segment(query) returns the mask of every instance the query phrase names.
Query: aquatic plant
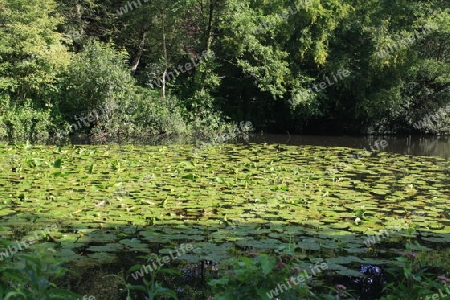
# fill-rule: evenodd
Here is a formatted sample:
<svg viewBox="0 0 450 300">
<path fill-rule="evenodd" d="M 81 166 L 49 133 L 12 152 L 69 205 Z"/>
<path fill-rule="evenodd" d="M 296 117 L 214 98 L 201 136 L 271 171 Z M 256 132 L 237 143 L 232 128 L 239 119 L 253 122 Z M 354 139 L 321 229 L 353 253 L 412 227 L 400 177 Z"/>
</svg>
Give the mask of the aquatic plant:
<svg viewBox="0 0 450 300">
<path fill-rule="evenodd" d="M 221 275 L 219 279 L 211 279 L 208 284 L 212 287 L 212 291 L 214 295 L 214 299 L 220 300 L 243 299 L 271 299 L 274 297 L 278 297 L 280 285 L 285 287 L 285 291 L 281 290 L 283 299 L 298 299 L 298 297 L 310 297 L 314 296 L 305 282 L 305 277 L 298 285 L 290 279 L 300 274 L 301 270 L 293 263 L 298 260 L 294 256 L 285 255 L 276 257 L 262 254 L 254 254 L 253 257 L 243 257 L 231 259 L 222 265 Z M 288 283 L 285 283 L 287 279 Z"/>
<path fill-rule="evenodd" d="M 47 254 L 18 254 L 14 256 L 14 260 L 8 258 L 4 261 L 0 270 L 0 299 L 9 300 L 7 299 L 20 300 L 54 300 L 58 299 L 65 300 L 76 300 L 81 298 L 82 296 L 76 294 L 69 290 L 58 287 L 52 280 L 62 277 L 69 270 L 61 266 L 62 262 Z"/>
<path fill-rule="evenodd" d="M 386 296 L 382 296 L 381 300 L 408 299 L 419 299 L 430 294 L 434 294 L 438 289 L 442 285 L 435 280 L 436 275 L 428 269 L 425 263 L 425 260 L 420 258 L 419 253 L 423 253 L 427 251 L 427 248 L 417 243 L 407 243 L 403 255 L 396 258 L 396 263 L 387 269 L 391 276 L 392 280 L 389 284 L 387 284 L 383 291 Z"/>
</svg>

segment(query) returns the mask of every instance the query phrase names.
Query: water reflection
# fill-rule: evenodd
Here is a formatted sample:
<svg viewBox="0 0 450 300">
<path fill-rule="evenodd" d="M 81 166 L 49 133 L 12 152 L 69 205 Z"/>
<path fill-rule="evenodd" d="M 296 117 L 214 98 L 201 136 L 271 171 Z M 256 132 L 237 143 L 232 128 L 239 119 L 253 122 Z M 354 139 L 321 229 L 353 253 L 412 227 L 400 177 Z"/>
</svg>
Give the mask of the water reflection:
<svg viewBox="0 0 450 300">
<path fill-rule="evenodd" d="M 355 136 L 329 136 L 307 135 L 290 135 L 287 133 L 284 135 L 276 135 L 270 134 L 254 135 L 249 142 L 260 143 L 275 143 L 291 145 L 310 145 L 323 146 L 348 147 L 371 150 L 371 148 L 376 149 L 380 142 L 385 140 L 388 144 L 383 151 L 393 152 L 401 154 L 419 156 L 419 155 L 428 156 L 437 156 L 445 158 L 450 158 L 450 137 L 432 137 L 410 136 L 384 136 L 380 137 L 372 136 L 367 137 Z"/>
</svg>

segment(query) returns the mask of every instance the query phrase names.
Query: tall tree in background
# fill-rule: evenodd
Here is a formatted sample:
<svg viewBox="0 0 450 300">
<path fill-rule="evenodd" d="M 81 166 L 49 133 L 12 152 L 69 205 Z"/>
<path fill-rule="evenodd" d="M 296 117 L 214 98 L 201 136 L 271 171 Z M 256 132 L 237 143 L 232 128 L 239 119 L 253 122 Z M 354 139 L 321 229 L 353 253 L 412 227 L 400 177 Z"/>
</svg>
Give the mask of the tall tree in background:
<svg viewBox="0 0 450 300">
<path fill-rule="evenodd" d="M 161 95 L 165 98 L 168 82 L 173 80 L 178 76 L 174 69 L 181 60 L 182 57 L 186 55 L 186 34 L 184 24 L 185 22 L 182 17 L 185 10 L 184 1 L 165 1 L 147 2 L 127 13 L 116 15 L 122 27 L 113 37 L 115 41 L 125 47 L 131 55 L 131 70 L 141 84 L 149 86 L 153 88 L 161 88 Z"/>
<path fill-rule="evenodd" d="M 351 9 L 349 5 L 336 0 L 319 1 L 315 0 L 307 0 L 289 1 L 285 0 L 256 2 L 250 1 L 235 1 L 229 0 L 227 4 L 227 13 L 221 25 L 221 33 L 220 48 L 224 50 L 224 58 L 228 63 L 228 69 L 222 70 L 232 75 L 235 79 L 227 80 L 229 88 L 223 88 L 223 92 L 233 94 L 237 99 L 233 106 L 257 112 L 254 118 L 270 123 L 285 119 L 291 113 L 286 109 L 283 115 L 277 115 L 279 103 L 278 99 L 284 98 L 286 105 L 289 99 L 296 106 L 301 105 L 301 111 L 306 115 L 317 113 L 317 96 L 308 92 L 310 82 L 324 69 L 329 55 L 328 43 L 339 22 L 347 17 Z M 233 89 L 237 86 L 242 88 Z"/>
<path fill-rule="evenodd" d="M 352 5 L 356 9 L 349 19 L 339 28 L 335 38 L 331 43 L 332 61 L 350 60 L 353 74 L 348 86 L 341 93 L 331 90 L 333 96 L 332 101 L 337 115 L 345 116 L 344 123 L 354 123 L 355 127 L 363 123 L 365 128 L 369 127 L 379 131 L 391 132 L 410 126 L 419 115 L 430 113 L 430 107 L 441 107 L 445 97 L 449 100 L 449 89 L 436 81 L 446 82 L 443 76 L 439 80 L 437 74 L 449 74 L 448 54 L 444 49 L 449 47 L 449 10 L 445 8 L 442 1 L 364 1 L 353 0 Z M 447 96 L 439 95 L 425 85 L 436 85 L 442 88 L 440 92 L 447 93 Z M 417 83 L 417 77 L 428 77 L 427 81 Z M 434 53 L 440 53 L 438 58 Z"/>
<path fill-rule="evenodd" d="M 154 101 L 157 92 L 163 98 L 180 99 L 175 101 L 189 121 L 203 119 L 215 114 L 213 123 L 220 119 L 214 110 L 236 121 L 251 120 L 255 126 L 268 130 L 279 131 L 292 130 L 298 132 L 305 128 L 340 128 L 344 131 L 367 129 L 382 131 L 410 130 L 417 121 L 449 104 L 450 95 L 449 32 L 450 22 L 449 1 L 307 0 L 240 1 L 236 0 L 117 1 L 113 0 L 48 0 L 14 1 L 0 0 L 0 97 L 3 102 L 22 105 L 29 103 L 40 108 L 56 107 L 66 97 L 60 87 L 69 85 L 68 79 L 78 68 L 70 53 L 82 53 L 92 39 L 104 44 L 119 57 L 129 57 L 129 71 L 143 91 L 141 102 Z M 311 87 L 326 80 L 347 69 L 352 75 L 314 92 Z M 65 115 L 71 115 L 70 107 L 89 109 L 98 102 L 92 98 L 85 108 L 64 101 Z M 436 132 L 447 125 L 443 122 L 422 130 Z M 114 56 L 112 52 L 90 51 L 96 55 Z M 90 82 L 95 89 L 95 79 L 77 78 L 81 82 Z M 100 56 L 91 61 L 103 61 Z"/>
<path fill-rule="evenodd" d="M 50 92 L 54 92 L 59 75 L 64 71 L 70 60 L 70 55 L 62 44 L 63 38 L 61 34 L 56 31 L 57 26 L 64 20 L 55 13 L 56 5 L 53 0 L 20 0 L 14 1 L 0 0 L 0 95 L 7 95 L 17 104 L 22 104 L 28 99 L 32 99 L 36 107 L 41 107 L 45 104 L 49 105 L 47 96 Z"/>
</svg>

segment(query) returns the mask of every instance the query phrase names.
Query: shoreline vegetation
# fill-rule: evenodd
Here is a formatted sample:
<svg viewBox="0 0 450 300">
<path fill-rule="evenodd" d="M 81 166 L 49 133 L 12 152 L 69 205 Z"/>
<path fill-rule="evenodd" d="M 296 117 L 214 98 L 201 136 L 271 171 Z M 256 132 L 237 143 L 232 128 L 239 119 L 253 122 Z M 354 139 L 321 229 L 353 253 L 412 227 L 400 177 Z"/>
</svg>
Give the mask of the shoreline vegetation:
<svg viewBox="0 0 450 300">
<path fill-rule="evenodd" d="M 354 6 L 353 0 L 322 2 L 306 0 L 244 3 L 229 1 L 212 3 L 207 9 L 196 1 L 154 2 L 143 0 L 124 0 L 114 4 L 98 0 L 77 4 L 56 0 L 20 0 L 4 4 L 0 32 L 0 140 L 39 143 L 66 143 L 70 137 L 87 136 L 92 143 L 141 140 L 160 140 L 167 137 L 182 137 L 196 141 L 202 141 L 213 135 L 223 135 L 242 121 L 251 122 L 256 132 L 303 134 L 375 134 L 379 135 L 414 134 L 450 135 L 450 116 L 448 112 L 450 97 L 450 81 L 448 77 L 450 40 L 450 10 L 439 1 L 413 1 L 403 8 L 396 2 L 377 2 Z M 371 11 L 363 25 L 358 18 Z M 30 7 L 43 7 L 39 13 Z M 153 19 L 151 26 L 145 22 Z"/>
</svg>

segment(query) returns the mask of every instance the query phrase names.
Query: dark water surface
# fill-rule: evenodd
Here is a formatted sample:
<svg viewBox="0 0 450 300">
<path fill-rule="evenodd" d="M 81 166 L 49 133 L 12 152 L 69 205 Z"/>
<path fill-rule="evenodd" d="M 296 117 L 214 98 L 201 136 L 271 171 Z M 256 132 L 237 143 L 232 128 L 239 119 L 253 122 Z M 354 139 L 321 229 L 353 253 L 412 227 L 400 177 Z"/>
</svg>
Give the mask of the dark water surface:
<svg viewBox="0 0 450 300">
<path fill-rule="evenodd" d="M 254 134 L 250 135 L 249 142 L 256 143 L 281 144 L 290 145 L 307 145 L 337 147 L 347 147 L 364 150 L 364 148 L 369 151 L 386 151 L 405 155 L 424 156 L 434 156 L 446 158 L 450 158 L 450 136 L 352 136 L 302 135 L 291 135 L 287 133 L 285 134 Z M 151 145 L 179 143 L 182 144 L 191 142 L 181 138 L 180 140 L 176 139 L 172 140 L 161 139 L 149 142 L 137 140 L 137 144 Z M 87 145 L 91 143 L 88 138 L 77 138 L 71 137 L 71 144 Z"/>
<path fill-rule="evenodd" d="M 428 137 L 418 136 L 388 136 L 380 137 L 370 136 L 366 137 L 362 136 L 330 136 L 308 135 L 290 135 L 286 133 L 285 135 L 265 134 L 257 134 L 251 137 L 250 142 L 257 143 L 276 143 L 290 145 L 311 145 L 320 146 L 343 147 L 349 147 L 363 150 L 365 148 L 369 151 L 375 150 L 392 152 L 406 155 L 423 156 L 437 156 L 445 158 L 450 158 L 450 137 L 438 137 L 432 136 Z"/>
</svg>

